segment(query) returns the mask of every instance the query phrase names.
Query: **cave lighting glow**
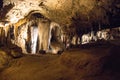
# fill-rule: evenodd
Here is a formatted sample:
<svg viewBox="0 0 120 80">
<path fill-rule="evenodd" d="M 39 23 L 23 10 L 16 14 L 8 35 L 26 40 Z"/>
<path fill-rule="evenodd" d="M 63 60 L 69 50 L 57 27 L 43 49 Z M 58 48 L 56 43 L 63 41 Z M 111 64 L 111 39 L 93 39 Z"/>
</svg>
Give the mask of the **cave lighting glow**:
<svg viewBox="0 0 120 80">
<path fill-rule="evenodd" d="M 31 27 L 31 41 L 32 43 L 31 47 L 32 51 L 31 49 L 32 52 L 30 53 L 35 54 L 36 52 L 37 43 L 38 35 L 38 28 L 36 27 Z"/>
<path fill-rule="evenodd" d="M 10 24 L 2 22 L 0 22 L 0 27 L 6 27 L 10 25 Z"/>
<path fill-rule="evenodd" d="M 10 22 L 13 23 L 17 23 L 18 22 L 18 18 L 17 18 L 14 16 L 10 18 Z"/>
<path fill-rule="evenodd" d="M 0 27 L 4 27 L 4 24 L 2 23 L 0 23 Z"/>
<path fill-rule="evenodd" d="M 8 22 L 7 24 L 6 22 L 5 27 L 9 26 Z"/>
</svg>

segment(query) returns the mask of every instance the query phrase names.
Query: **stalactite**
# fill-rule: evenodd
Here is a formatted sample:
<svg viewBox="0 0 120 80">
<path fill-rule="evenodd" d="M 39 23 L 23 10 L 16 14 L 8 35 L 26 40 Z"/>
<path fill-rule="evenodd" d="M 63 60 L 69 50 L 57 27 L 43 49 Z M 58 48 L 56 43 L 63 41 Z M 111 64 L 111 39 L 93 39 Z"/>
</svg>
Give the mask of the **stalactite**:
<svg viewBox="0 0 120 80">
<path fill-rule="evenodd" d="M 14 36 L 16 41 L 18 34 L 17 36 L 18 32 L 18 28 L 19 26 L 14 25 Z"/>
<path fill-rule="evenodd" d="M 38 28 L 35 26 L 31 26 L 31 53 L 34 54 L 36 53 L 36 51 L 37 47 L 36 49 L 37 45 L 38 33 Z"/>
<path fill-rule="evenodd" d="M 2 31 L 2 27 L 0 27 L 0 38 L 1 40 Z"/>
<path fill-rule="evenodd" d="M 0 27 L 0 45 L 2 45 L 2 27 Z"/>
<path fill-rule="evenodd" d="M 38 28 L 39 42 L 39 50 L 42 50 L 47 51 L 49 48 L 49 44 L 48 46 L 49 42 L 49 37 L 50 25 L 50 21 L 49 20 L 41 19 L 40 21 L 39 19 Z"/>
<path fill-rule="evenodd" d="M 5 32 L 5 36 L 6 38 L 9 30 L 9 26 L 7 26 L 3 27 L 3 28 Z"/>
<path fill-rule="evenodd" d="M 27 30 L 27 34 L 26 45 L 26 49 L 28 53 L 31 53 L 31 27 L 29 23 L 31 22 L 27 22 L 26 26 L 28 27 Z"/>
<path fill-rule="evenodd" d="M 9 27 L 8 30 L 6 40 L 6 46 L 7 44 L 9 48 L 11 45 L 11 41 L 10 30 L 10 26 L 7 27 Z"/>
<path fill-rule="evenodd" d="M 6 41 L 5 36 L 5 31 L 3 27 L 1 29 L 1 45 L 5 45 Z"/>
<path fill-rule="evenodd" d="M 78 35 L 74 35 L 71 42 L 73 46 L 74 45 L 79 45 L 80 43 L 80 37 L 79 39 Z"/>
</svg>

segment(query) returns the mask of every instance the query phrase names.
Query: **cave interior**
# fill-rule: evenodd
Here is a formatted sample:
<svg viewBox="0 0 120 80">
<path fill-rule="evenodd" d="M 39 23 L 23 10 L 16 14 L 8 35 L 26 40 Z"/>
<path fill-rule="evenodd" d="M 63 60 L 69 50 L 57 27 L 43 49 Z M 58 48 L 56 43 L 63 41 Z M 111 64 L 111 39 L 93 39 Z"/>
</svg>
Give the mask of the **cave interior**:
<svg viewBox="0 0 120 80">
<path fill-rule="evenodd" d="M 119 67 L 120 67 L 120 21 L 120 0 L 105 0 L 107 1 L 101 0 L 67 0 L 69 1 L 63 0 L 35 0 L 37 1 L 31 0 L 1 0 L 0 3 L 0 63 L 0 79 L 3 80 L 27 80 L 25 79 L 34 80 L 91 80 L 119 80 L 120 71 Z M 23 71 L 27 71 L 28 75 L 22 72 Z M 32 76 L 36 70 L 36 75 Z M 25 67 L 25 70 L 21 69 Z M 64 76 L 63 73 L 67 73 Z M 40 61 L 40 65 L 39 62 L 37 62 Z M 43 70 L 43 75 L 42 73 Z"/>
</svg>

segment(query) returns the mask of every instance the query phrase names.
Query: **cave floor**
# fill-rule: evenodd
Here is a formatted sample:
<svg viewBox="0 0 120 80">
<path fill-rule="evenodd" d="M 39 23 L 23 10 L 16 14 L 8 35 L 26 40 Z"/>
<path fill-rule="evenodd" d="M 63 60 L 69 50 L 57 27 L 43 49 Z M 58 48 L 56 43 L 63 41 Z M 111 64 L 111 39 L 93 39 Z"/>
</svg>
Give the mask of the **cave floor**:
<svg viewBox="0 0 120 80">
<path fill-rule="evenodd" d="M 96 47 L 89 48 L 89 46 L 86 50 L 86 48 L 79 48 L 69 49 L 69 50 L 64 52 L 63 54 L 59 55 L 46 54 L 32 55 L 24 55 L 23 57 L 14 59 L 10 61 L 9 66 L 9 67 L 5 69 L 1 72 L 0 73 L 0 80 L 120 80 L 120 71 L 113 71 L 108 69 L 104 70 L 102 70 L 101 66 L 100 69 L 95 69 L 100 67 L 93 66 L 99 64 L 99 60 L 103 59 L 104 57 L 108 56 L 109 52 L 111 48 L 109 45 L 107 47 L 103 46 L 95 48 Z M 90 66 L 93 64 L 92 69 Z M 90 63 L 86 63 L 87 61 Z M 90 74 L 94 73 L 93 74 L 93 75 Z M 99 71 L 96 71 L 97 70 Z"/>
</svg>

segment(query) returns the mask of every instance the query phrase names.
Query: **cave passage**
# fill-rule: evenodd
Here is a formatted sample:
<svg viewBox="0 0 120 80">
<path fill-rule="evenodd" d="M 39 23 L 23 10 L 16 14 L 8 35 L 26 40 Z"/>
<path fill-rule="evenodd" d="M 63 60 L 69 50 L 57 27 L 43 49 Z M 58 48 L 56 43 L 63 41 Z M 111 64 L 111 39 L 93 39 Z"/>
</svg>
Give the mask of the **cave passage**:
<svg viewBox="0 0 120 80">
<path fill-rule="evenodd" d="M 46 18 L 39 13 L 35 13 L 33 14 L 32 14 L 28 17 L 22 20 L 15 24 L 8 25 L 4 27 L 0 27 L 0 41 L 1 41 L 0 45 L 5 45 L 5 46 L 13 44 L 18 46 L 21 47 L 23 53 L 27 54 L 46 53 L 51 53 L 56 54 L 74 46 L 78 46 L 90 43 L 94 43 L 100 40 L 106 40 L 104 41 L 118 39 L 120 36 L 119 32 L 120 32 L 119 26 L 118 28 L 98 30 L 99 31 L 94 31 L 92 27 L 90 32 L 84 33 L 86 31 L 80 31 L 79 30 L 75 28 L 71 28 L 67 26 L 59 24 Z M 78 30 L 79 32 L 77 33 Z"/>
</svg>

